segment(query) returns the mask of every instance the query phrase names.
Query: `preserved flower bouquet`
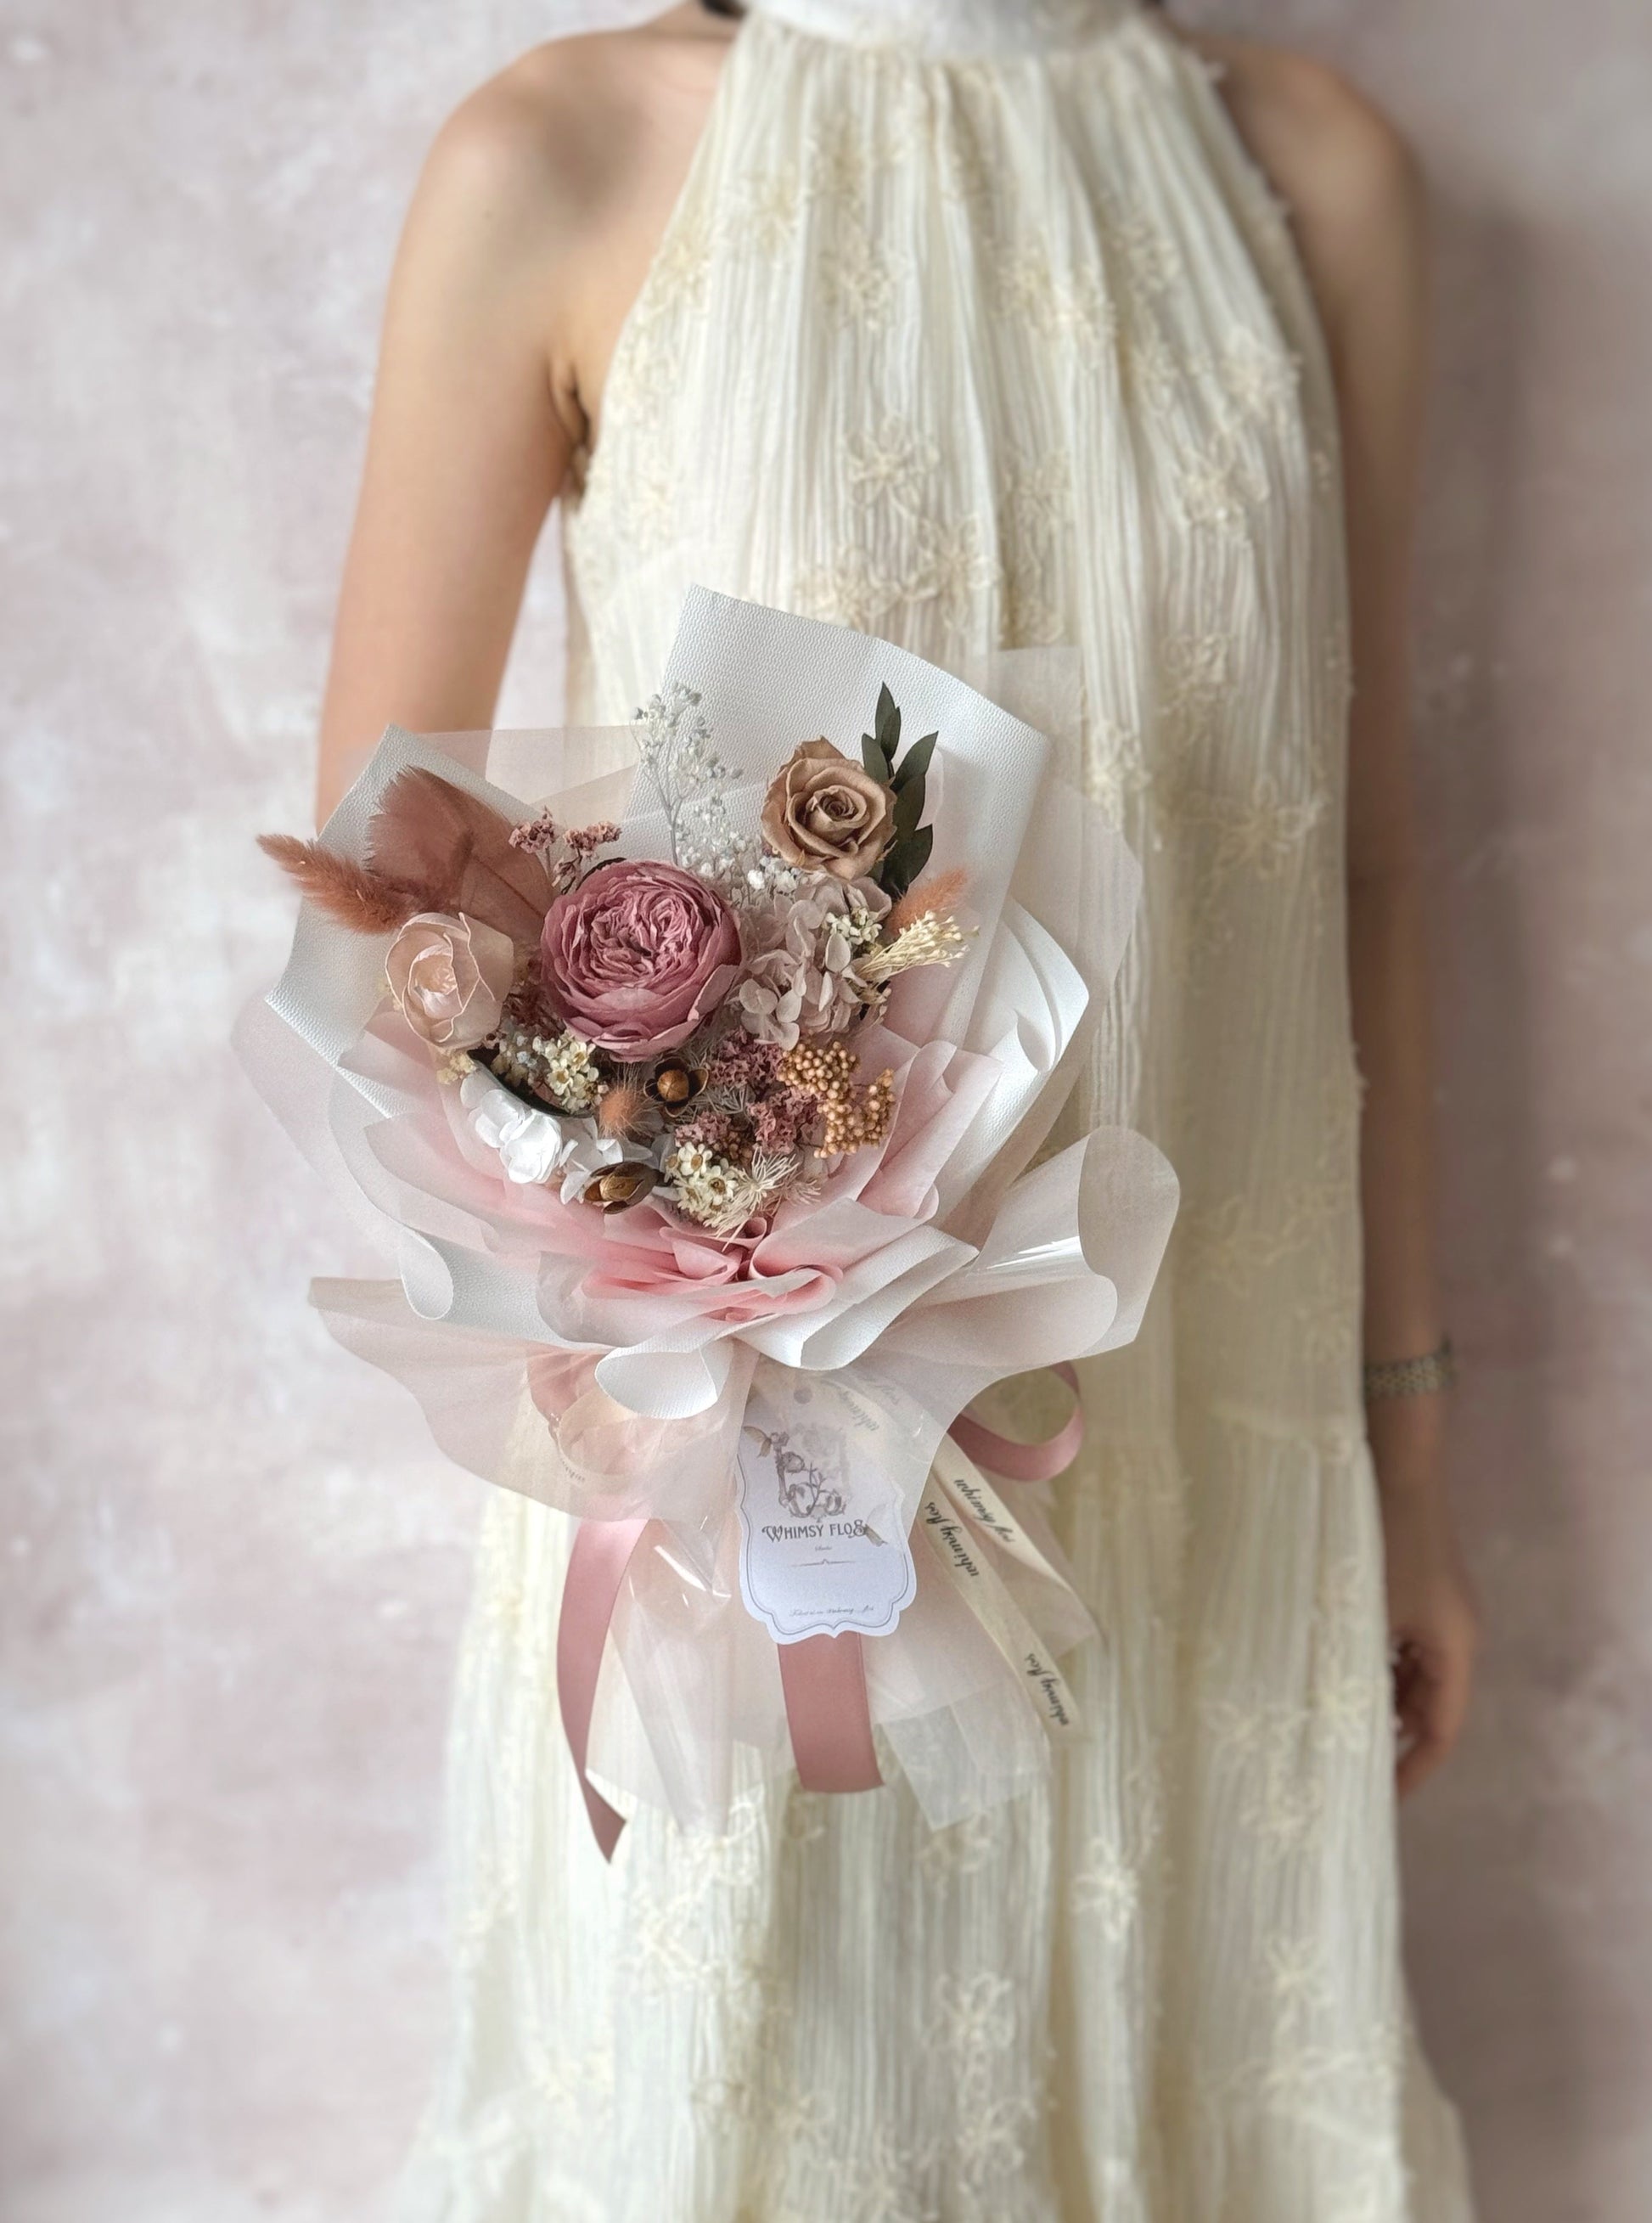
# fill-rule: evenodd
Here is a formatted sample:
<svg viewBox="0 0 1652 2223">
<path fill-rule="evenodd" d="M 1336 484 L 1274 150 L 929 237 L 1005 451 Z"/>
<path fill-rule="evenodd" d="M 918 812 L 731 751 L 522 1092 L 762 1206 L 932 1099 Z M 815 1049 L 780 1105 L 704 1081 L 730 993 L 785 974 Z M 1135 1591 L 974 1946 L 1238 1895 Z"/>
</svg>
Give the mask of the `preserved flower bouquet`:
<svg viewBox="0 0 1652 2223">
<path fill-rule="evenodd" d="M 821 738 L 796 748 L 765 794 L 757 841 L 737 842 L 720 819 L 718 790 L 726 783 L 693 691 L 680 683 L 639 715 L 645 767 L 697 805 L 694 824 L 723 835 L 723 850 L 698 871 L 650 858 L 606 858 L 623 836 L 617 822 L 560 828 L 549 807 L 515 824 L 427 768 L 400 771 L 374 807 L 365 860 L 343 865 L 323 843 L 270 835 L 261 844 L 329 917 L 372 936 L 393 928 L 385 980 L 402 1022 L 437 1055 L 476 1133 L 518 1184 L 561 1180 L 561 1198 L 614 1213 L 646 1200 L 728 1243 L 756 1244 L 783 1202 L 819 1190 L 822 1164 L 885 1141 L 894 1108 L 892 1070 L 857 1086 L 854 1033 L 885 1007 L 894 979 L 915 965 L 951 962 L 965 943 L 951 908 L 961 876 L 908 886 L 931 840 L 922 816 L 932 734 L 896 760 L 901 715 L 885 688 L 858 762 Z"/>
<path fill-rule="evenodd" d="M 392 729 L 319 841 L 265 838 L 305 898 L 286 976 L 243 1025 L 243 1053 L 261 1087 L 315 1160 L 398 1250 L 396 1282 L 317 1284 L 317 1300 L 343 1341 L 409 1382 L 446 1449 L 474 1470 L 576 1515 L 557 1647 L 562 1711 L 598 1840 L 612 1853 L 626 1804 L 654 1798 L 687 1823 L 718 1826 L 741 1773 L 791 1760 L 817 1788 L 870 1788 L 892 1755 L 937 1823 L 1011 1794 L 1080 1723 L 1058 1656 L 1092 1633 L 1035 1498 L 1000 1482 L 1049 1474 L 1072 1454 L 1079 1416 L 1042 1449 L 1002 1438 L 964 1407 L 1005 1376 L 1092 1355 L 1134 1335 L 1175 1212 L 1174 1176 L 1139 1136 L 1099 1128 L 1035 1163 L 1075 1078 L 1135 902 L 1134 860 L 1059 774 L 1047 735 L 933 667 L 883 642 L 694 589 L 661 690 L 636 718 L 625 765 L 581 781 L 578 765 L 619 736 L 543 736 L 526 748 L 530 801 L 480 776 L 487 736 L 446 749 Z M 1049 678 L 1059 658 L 1040 652 L 1016 683 Z"/>
</svg>

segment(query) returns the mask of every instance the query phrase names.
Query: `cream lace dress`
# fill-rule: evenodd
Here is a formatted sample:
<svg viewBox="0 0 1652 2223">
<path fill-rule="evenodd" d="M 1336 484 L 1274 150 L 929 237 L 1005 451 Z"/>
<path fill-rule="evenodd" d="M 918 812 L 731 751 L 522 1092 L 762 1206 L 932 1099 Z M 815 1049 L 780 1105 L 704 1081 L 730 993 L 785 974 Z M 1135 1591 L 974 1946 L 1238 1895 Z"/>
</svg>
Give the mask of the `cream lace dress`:
<svg viewBox="0 0 1652 2223">
<path fill-rule="evenodd" d="M 1180 1173 L 1185 1205 L 1140 1343 L 1090 1368 L 1088 1449 L 1058 1490 L 1058 1516 L 1105 1638 L 1076 1659 L 1092 1740 L 1040 1796 L 933 1835 L 903 1786 L 836 1801 L 781 1783 L 744 1795 L 726 1839 L 694 1841 L 645 1815 L 607 1870 L 592 1846 L 554 1703 L 551 1653 L 566 1537 L 559 1517 L 500 1493 L 489 1508 L 460 1682 L 451 1770 L 457 2026 L 399 2211 L 427 2223 L 1459 2223 L 1469 2213 L 1455 2128 L 1410 2043 L 1400 1968 L 1380 1543 L 1358 1389 L 1357 1110 L 1345 982 L 1341 816 L 1347 675 L 1335 422 L 1322 350 L 1285 227 L 1197 60 L 1127 0 L 765 0 L 737 35 L 694 167 L 613 360 L 600 444 L 566 532 L 576 623 L 574 715 L 621 722 L 654 687 L 691 581 L 872 630 L 942 663 L 997 644 L 1077 643 L 1087 668 L 1087 777 L 1146 867 L 1143 908 L 1093 1078 L 1092 1101 L 1158 1140 Z"/>
</svg>

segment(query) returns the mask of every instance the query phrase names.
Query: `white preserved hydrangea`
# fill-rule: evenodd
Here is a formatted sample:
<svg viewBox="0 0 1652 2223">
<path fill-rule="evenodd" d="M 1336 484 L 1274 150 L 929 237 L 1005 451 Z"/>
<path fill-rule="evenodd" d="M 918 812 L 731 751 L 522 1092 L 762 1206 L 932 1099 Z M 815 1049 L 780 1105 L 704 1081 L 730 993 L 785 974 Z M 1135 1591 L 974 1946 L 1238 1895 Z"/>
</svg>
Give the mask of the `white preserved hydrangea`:
<svg viewBox="0 0 1652 2223">
<path fill-rule="evenodd" d="M 811 955 L 824 971 L 841 973 L 855 955 L 876 942 L 890 907 L 889 897 L 871 881 L 845 883 L 826 876 L 815 876 L 793 902 L 784 930 L 787 945 L 801 954 Z"/>
<path fill-rule="evenodd" d="M 805 998 L 810 985 L 806 962 L 782 948 L 754 958 L 733 998 L 743 1028 L 755 1039 L 790 1050 L 800 1039 Z"/>
<path fill-rule="evenodd" d="M 576 1194 L 593 1173 L 623 1158 L 623 1143 L 600 1137 L 588 1121 L 567 1118 L 524 1103 L 481 1066 L 464 1077 L 460 1088 L 461 1102 L 478 1140 L 498 1153 L 507 1179 L 522 1185 L 546 1183 L 562 1173 L 565 1199 L 571 1185 Z"/>
</svg>

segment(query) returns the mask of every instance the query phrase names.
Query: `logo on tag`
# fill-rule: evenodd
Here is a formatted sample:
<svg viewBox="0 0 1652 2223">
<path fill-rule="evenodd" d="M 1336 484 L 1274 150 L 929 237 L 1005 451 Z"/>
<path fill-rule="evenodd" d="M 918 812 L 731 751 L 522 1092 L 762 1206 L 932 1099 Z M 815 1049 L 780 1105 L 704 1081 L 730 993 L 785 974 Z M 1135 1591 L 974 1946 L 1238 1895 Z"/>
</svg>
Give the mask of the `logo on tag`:
<svg viewBox="0 0 1652 2223">
<path fill-rule="evenodd" d="M 748 1609 L 780 1643 L 853 1629 L 869 1634 L 888 1634 L 915 1593 L 916 1576 L 897 1493 L 890 1483 L 888 1448 L 873 1414 L 824 1382 L 790 1380 L 774 1395 L 755 1385 L 747 1406 L 737 1456 L 742 1535 L 741 1591 Z"/>
</svg>

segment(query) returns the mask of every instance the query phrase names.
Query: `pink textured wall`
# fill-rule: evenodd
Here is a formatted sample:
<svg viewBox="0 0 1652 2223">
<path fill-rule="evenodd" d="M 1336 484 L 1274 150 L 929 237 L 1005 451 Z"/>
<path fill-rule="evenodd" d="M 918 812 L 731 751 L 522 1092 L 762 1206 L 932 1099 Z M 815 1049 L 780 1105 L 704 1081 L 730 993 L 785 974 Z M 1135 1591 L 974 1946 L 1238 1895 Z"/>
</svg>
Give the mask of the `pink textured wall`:
<svg viewBox="0 0 1652 2223">
<path fill-rule="evenodd" d="M 422 143 L 465 86 L 572 9 L 238 0 L 0 0 L 0 665 L 9 883 L 4 1422 L 11 1441 L 0 1532 L 5 1792 L 0 2211 L 10 2223 L 336 2223 L 367 2214 L 407 2135 L 441 2011 L 436 1844 L 442 1717 L 478 1489 L 436 1459 L 397 1394 L 331 1350 L 298 1303 L 305 1275 L 341 1264 L 338 1222 L 288 1159 L 221 1047 L 238 1002 L 276 966 L 289 908 L 247 847 L 256 828 L 302 822 L 326 622 L 356 471 L 381 280 Z M 1652 962 L 1646 701 L 1652 698 L 1652 19 L 1639 0 L 1226 0 L 1208 12 L 1339 59 L 1385 98 L 1420 143 L 1438 190 L 1442 375 L 1429 492 L 1418 696 L 1439 919 L 1451 1307 L 1470 1370 L 1460 1401 L 1460 1489 L 1492 1627 L 1480 1708 L 1467 1750 L 1407 1825 L 1415 1974 L 1432 2050 L 1465 2107 L 1494 2223 L 1636 2223 L 1652 2208 L 1652 1769 L 1647 1756 L 1652 1615 L 1644 1490 L 1652 1310 L 1646 987 Z M 552 581 L 537 589 L 506 718 L 554 715 L 558 618 Z"/>
<path fill-rule="evenodd" d="M 1489 1625 L 1478 1718 L 1454 1769 L 1419 1801 L 1405 1829 L 1413 1972 L 1425 2034 L 1468 2119 L 1487 2223 L 1629 2223 L 1652 2212 L 1652 1523 L 1645 1488 L 1652 1429 L 1652 1174 L 1649 1171 L 1652 778 L 1652 15 L 1641 0 L 1345 0 L 1249 1 L 1248 18 L 1343 63 L 1400 117 L 1423 155 L 1436 198 L 1440 368 L 1421 581 L 1418 719 L 1438 921 L 1446 1246 L 1450 1311 L 1467 1363 L 1458 1427 L 1458 1483 Z"/>
</svg>

